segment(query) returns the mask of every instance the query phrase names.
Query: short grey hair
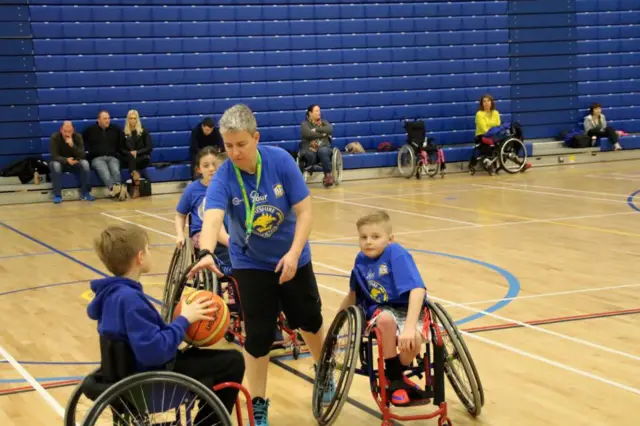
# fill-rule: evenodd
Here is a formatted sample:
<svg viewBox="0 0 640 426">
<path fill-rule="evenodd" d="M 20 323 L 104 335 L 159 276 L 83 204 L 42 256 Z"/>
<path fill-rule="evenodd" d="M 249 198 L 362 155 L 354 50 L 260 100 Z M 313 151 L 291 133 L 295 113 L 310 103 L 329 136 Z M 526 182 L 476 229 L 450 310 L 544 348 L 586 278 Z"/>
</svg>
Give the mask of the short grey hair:
<svg viewBox="0 0 640 426">
<path fill-rule="evenodd" d="M 245 131 L 252 135 L 257 131 L 257 122 L 253 113 L 249 107 L 243 104 L 237 104 L 226 110 L 219 121 L 220 133 Z"/>
</svg>

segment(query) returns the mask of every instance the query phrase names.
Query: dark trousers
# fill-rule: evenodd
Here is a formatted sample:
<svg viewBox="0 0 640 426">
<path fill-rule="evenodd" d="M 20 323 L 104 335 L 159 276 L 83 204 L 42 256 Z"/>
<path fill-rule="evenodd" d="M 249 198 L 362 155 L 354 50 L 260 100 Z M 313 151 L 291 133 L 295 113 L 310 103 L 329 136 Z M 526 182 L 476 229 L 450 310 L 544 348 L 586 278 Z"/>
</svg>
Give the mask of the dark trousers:
<svg viewBox="0 0 640 426">
<path fill-rule="evenodd" d="M 87 160 L 80 160 L 77 164 L 73 165 L 66 163 L 61 163 L 57 161 L 52 161 L 48 164 L 51 172 L 51 179 L 53 188 L 54 196 L 61 196 L 62 184 L 62 173 L 71 172 L 78 176 L 81 184 L 81 196 L 89 193 L 91 189 L 89 179 L 90 181 L 90 167 Z"/>
<path fill-rule="evenodd" d="M 214 350 L 192 348 L 184 352 L 179 352 L 174 365 L 173 371 L 190 377 L 200 382 L 211 390 L 215 385 L 225 382 L 232 382 L 242 384 L 245 368 L 243 355 L 239 352 L 234 350 Z M 216 392 L 215 393 L 231 415 L 239 391 L 234 388 L 227 388 Z M 205 406 L 200 409 L 195 420 L 195 424 L 201 425 L 214 425 L 218 421 L 209 407 Z"/>
<path fill-rule="evenodd" d="M 608 138 L 612 144 L 618 143 L 618 135 L 613 128 L 608 126 L 607 128 L 601 129 L 594 128 L 589 130 L 586 134 L 590 137 L 596 136 L 597 138 L 604 137 Z"/>
<path fill-rule="evenodd" d="M 136 171 L 140 172 L 147 180 L 148 178 L 145 169 L 150 166 L 151 162 L 150 160 L 150 156 L 145 155 L 141 156 L 134 157 L 129 153 L 127 153 L 123 160 L 130 172 Z"/>
<path fill-rule="evenodd" d="M 329 146 L 324 146 L 319 148 L 317 152 L 312 151 L 308 150 L 304 152 L 304 159 L 307 166 L 312 166 L 320 162 L 324 173 L 331 173 L 332 169 L 331 162 L 331 157 L 333 148 Z"/>
</svg>

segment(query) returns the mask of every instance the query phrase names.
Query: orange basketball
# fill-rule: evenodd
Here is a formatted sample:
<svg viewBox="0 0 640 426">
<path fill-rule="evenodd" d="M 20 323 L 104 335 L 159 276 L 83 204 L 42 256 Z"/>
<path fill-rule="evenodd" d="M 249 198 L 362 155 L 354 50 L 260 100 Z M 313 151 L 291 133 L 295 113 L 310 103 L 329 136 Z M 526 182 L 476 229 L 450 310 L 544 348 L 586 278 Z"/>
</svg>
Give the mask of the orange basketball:
<svg viewBox="0 0 640 426">
<path fill-rule="evenodd" d="M 212 320 L 202 320 L 191 323 L 186 332 L 185 341 L 190 344 L 197 347 L 207 347 L 213 345 L 223 338 L 228 328 L 230 321 L 230 312 L 228 306 L 221 297 L 208 291 L 198 290 L 183 296 L 180 301 L 175 310 L 174 319 L 180 315 L 182 303 L 186 298 L 187 305 L 200 298 L 210 299 L 214 301 L 210 308 L 218 307 L 218 310 L 210 314 Z"/>
</svg>

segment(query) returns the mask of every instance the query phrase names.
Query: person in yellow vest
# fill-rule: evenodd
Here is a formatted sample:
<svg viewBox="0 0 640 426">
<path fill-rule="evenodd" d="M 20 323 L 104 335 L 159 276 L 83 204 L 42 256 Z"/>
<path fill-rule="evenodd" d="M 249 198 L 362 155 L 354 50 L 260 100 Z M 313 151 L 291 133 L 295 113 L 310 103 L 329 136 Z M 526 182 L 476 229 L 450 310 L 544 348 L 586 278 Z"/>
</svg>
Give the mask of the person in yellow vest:
<svg viewBox="0 0 640 426">
<path fill-rule="evenodd" d="M 475 133 L 475 142 L 480 143 L 483 135 L 486 134 L 489 129 L 501 125 L 501 120 L 499 112 L 496 110 L 494 98 L 488 94 L 484 94 L 479 103 L 479 107 L 475 117 L 475 124 L 476 128 Z"/>
</svg>

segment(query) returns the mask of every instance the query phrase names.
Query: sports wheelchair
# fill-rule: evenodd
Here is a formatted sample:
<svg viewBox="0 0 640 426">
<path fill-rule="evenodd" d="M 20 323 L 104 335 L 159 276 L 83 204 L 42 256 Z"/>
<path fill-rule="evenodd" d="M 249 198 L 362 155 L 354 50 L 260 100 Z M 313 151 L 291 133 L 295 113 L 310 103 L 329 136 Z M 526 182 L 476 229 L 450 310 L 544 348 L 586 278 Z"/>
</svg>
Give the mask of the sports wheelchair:
<svg viewBox="0 0 640 426">
<path fill-rule="evenodd" d="M 331 171 L 335 186 L 340 185 L 342 181 L 343 173 L 343 161 L 341 152 L 338 148 L 334 147 L 332 148 L 331 159 L 332 169 Z M 298 152 L 296 156 L 296 161 L 303 175 L 305 182 L 308 182 L 311 178 L 314 172 L 322 173 L 322 166 L 318 163 L 311 165 L 307 165 L 306 160 L 302 157 L 301 152 Z"/>
<path fill-rule="evenodd" d="M 477 163 L 482 167 L 492 176 L 499 172 L 501 169 L 511 174 L 522 172 L 528 168 L 526 147 L 522 138 L 522 132 L 518 123 L 511 123 L 492 129 L 485 135 L 474 143 L 474 147 L 468 169 L 470 175 L 475 175 Z"/>
<path fill-rule="evenodd" d="M 212 390 L 190 377 L 170 371 L 157 371 L 134 373 L 134 356 L 128 342 L 110 339 L 102 335 L 100 339 L 101 359 L 101 366 L 85 377 L 77 386 L 68 400 L 64 418 L 64 426 L 92 426 L 98 424 L 110 424 L 115 426 L 136 425 L 193 425 L 199 411 L 206 406 L 211 413 L 205 418 L 211 420 L 205 423 L 209 425 L 232 426 L 231 419 L 223 404 L 214 392 L 229 387 L 239 389 L 246 399 L 249 417 L 249 424 L 253 426 L 253 412 L 250 395 L 246 389 L 237 383 L 227 382 L 216 385 Z M 243 426 L 240 400 L 238 397 L 236 404 L 237 424 Z M 82 415 L 82 407 L 88 407 L 86 413 Z"/>
<path fill-rule="evenodd" d="M 182 246 L 175 249 L 170 266 L 163 294 L 163 302 L 161 313 L 164 321 L 168 323 L 172 321 L 176 309 L 185 291 L 205 290 L 217 294 L 223 298 L 228 305 L 231 317 L 229 328 L 225 335 L 225 339 L 231 343 L 237 339 L 240 345 L 244 347 L 243 315 L 241 307 L 241 300 L 237 283 L 233 276 L 227 276 L 219 278 L 209 270 L 200 271 L 192 280 L 187 279 L 187 274 L 197 262 L 197 257 L 191 239 L 187 238 Z M 277 331 L 282 335 L 282 339 L 276 339 L 271 350 L 281 349 L 290 350 L 294 360 L 299 358 L 304 340 L 297 331 L 290 329 L 284 314 L 280 313 L 277 323 Z"/>
<path fill-rule="evenodd" d="M 435 177 L 439 172 L 443 179 L 446 167 L 443 150 L 434 144 L 435 139 L 430 137 L 426 137 L 426 129 L 424 121 L 404 121 L 404 128 L 407 134 L 407 144 L 402 146 L 398 152 L 397 163 L 398 170 L 401 176 L 408 178 L 415 176 L 418 180 L 424 174 L 430 177 Z"/>
<path fill-rule="evenodd" d="M 427 404 L 431 398 L 437 409 L 430 413 L 419 415 L 399 415 L 392 412 L 390 406 L 391 397 L 388 393 L 380 331 L 370 322 L 366 323 L 364 313 L 360 307 L 352 306 L 339 312 L 327 332 L 313 390 L 312 409 L 317 422 L 321 426 L 331 425 L 337 418 L 346 400 L 355 373 L 369 378 L 370 389 L 382 415 L 382 426 L 391 426 L 393 421 L 424 420 L 438 417 L 438 426 L 451 426 L 445 396 L 444 375 L 446 375 L 455 392 L 469 413 L 474 417 L 479 415 L 484 404 L 484 393 L 476 367 L 462 337 L 448 313 L 438 304 L 427 301 L 424 308 L 424 324 L 430 336 L 425 346 L 424 355 L 417 358 L 405 371 L 407 377 L 425 377 L 425 384 L 421 393 L 428 399 L 417 401 L 418 405 Z M 333 384 L 335 392 L 329 404 L 323 403 L 322 391 Z M 336 359 L 339 354 L 345 355 L 342 360 Z M 360 369 L 356 364 L 359 357 Z M 373 352 L 377 343 L 377 353 Z"/>
</svg>

